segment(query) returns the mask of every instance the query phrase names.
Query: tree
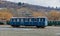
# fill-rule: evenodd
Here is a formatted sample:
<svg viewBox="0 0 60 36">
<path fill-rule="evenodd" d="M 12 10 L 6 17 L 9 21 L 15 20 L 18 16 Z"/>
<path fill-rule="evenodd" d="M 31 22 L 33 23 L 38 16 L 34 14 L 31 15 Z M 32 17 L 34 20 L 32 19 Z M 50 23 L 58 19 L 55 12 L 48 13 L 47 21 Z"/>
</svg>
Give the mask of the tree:
<svg viewBox="0 0 60 36">
<path fill-rule="evenodd" d="M 7 12 L 0 12 L 0 20 L 9 20 L 12 16 L 12 14 Z"/>
<path fill-rule="evenodd" d="M 50 11 L 48 14 L 48 18 L 51 20 L 58 20 L 60 17 L 59 16 L 59 12 L 54 10 Z"/>
<path fill-rule="evenodd" d="M 20 7 L 22 3 L 20 2 L 18 4 Z"/>
<path fill-rule="evenodd" d="M 9 20 L 13 15 L 14 14 L 10 13 L 11 11 L 6 8 L 4 9 L 0 9 L 0 20 Z"/>
<path fill-rule="evenodd" d="M 33 12 L 33 14 L 32 14 L 34 17 L 45 16 L 45 14 L 41 12 Z"/>
</svg>

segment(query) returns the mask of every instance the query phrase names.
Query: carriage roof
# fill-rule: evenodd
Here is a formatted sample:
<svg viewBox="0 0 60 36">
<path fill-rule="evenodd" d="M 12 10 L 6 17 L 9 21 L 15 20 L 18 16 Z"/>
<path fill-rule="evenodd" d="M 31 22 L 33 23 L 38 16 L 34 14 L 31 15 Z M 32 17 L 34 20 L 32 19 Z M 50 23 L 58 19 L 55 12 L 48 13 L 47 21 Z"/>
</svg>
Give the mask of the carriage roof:
<svg viewBox="0 0 60 36">
<path fill-rule="evenodd" d="M 48 18 L 46 17 L 11 17 L 14 18 Z"/>
</svg>

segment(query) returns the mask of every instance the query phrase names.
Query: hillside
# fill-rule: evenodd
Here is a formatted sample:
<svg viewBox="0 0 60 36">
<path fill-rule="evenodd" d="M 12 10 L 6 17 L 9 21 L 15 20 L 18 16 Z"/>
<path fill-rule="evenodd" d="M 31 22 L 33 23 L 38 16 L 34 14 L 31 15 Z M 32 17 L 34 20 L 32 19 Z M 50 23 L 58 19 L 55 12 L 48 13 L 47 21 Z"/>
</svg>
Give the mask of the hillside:
<svg viewBox="0 0 60 36">
<path fill-rule="evenodd" d="M 0 2 L 0 11 L 1 13 L 0 14 L 2 15 L 0 16 L 1 18 L 4 18 L 4 19 L 6 18 L 7 19 L 8 18 L 8 19 L 11 18 L 13 16 L 13 17 L 39 17 L 39 16 L 45 16 L 48 17 L 48 19 L 50 19 L 51 20 L 52 19 L 52 20 L 59 20 L 60 19 L 60 16 L 58 14 L 60 14 L 60 8 L 50 8 L 50 7 L 44 7 L 44 6 L 32 5 L 33 4 L 21 3 L 20 1 L 19 3 L 10 2 L 10 1 L 2 1 L 2 2 Z M 9 17 L 8 16 L 5 16 L 6 14 L 9 15 Z M 3 16 L 3 17 L 1 17 L 1 16 Z M 4 14 L 4 13 L 6 13 Z M 55 15 L 55 14 L 57 14 Z M 4 18 L 4 17 L 6 17 Z M 51 12 L 51 13 L 50 13 Z M 10 14 L 10 15 L 9 15 Z M 52 18 L 51 18 L 52 17 Z"/>
<path fill-rule="evenodd" d="M 59 10 L 60 12 L 60 8 L 53 8 L 41 6 L 35 5 L 24 3 L 19 2 L 22 3 L 20 5 L 17 3 L 12 2 L 8 1 L 2 1 L 0 4 L 0 8 L 6 8 L 4 7 L 9 8 L 17 8 L 15 9 L 19 8 L 24 7 L 31 9 L 35 11 L 47 11 L 45 12 L 52 10 Z"/>
</svg>

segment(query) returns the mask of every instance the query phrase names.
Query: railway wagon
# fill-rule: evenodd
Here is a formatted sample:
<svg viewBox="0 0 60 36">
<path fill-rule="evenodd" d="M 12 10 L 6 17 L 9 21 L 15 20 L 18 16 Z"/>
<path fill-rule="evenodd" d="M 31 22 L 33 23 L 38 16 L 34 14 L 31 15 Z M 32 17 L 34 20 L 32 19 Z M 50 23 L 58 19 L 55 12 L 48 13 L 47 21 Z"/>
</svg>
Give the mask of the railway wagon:
<svg viewBox="0 0 60 36">
<path fill-rule="evenodd" d="M 45 17 L 12 17 L 10 20 L 10 25 L 13 27 L 26 26 L 36 26 L 37 28 L 41 28 L 39 27 L 43 28 L 47 26 L 48 25 L 47 22 L 47 18 Z"/>
<path fill-rule="evenodd" d="M 48 22 L 48 26 L 52 26 L 52 25 L 56 26 L 60 26 L 60 20 L 49 20 Z"/>
</svg>

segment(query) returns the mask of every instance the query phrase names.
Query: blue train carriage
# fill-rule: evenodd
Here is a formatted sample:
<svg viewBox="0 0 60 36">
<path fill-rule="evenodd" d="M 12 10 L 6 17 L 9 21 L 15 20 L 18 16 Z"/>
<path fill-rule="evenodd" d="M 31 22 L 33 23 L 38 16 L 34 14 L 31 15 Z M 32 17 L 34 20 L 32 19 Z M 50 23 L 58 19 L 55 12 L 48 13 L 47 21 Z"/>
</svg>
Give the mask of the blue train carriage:
<svg viewBox="0 0 60 36">
<path fill-rule="evenodd" d="M 48 25 L 47 22 L 48 21 L 46 17 L 12 17 L 10 20 L 10 25 L 13 27 L 26 26 L 36 26 L 37 28 L 41 28 L 39 27 L 43 28 L 47 26 Z"/>
</svg>

